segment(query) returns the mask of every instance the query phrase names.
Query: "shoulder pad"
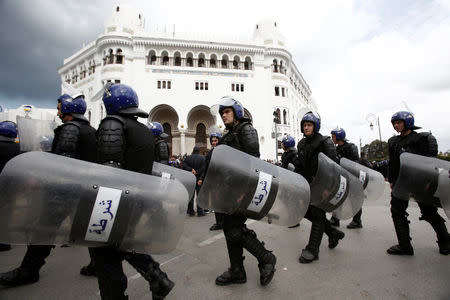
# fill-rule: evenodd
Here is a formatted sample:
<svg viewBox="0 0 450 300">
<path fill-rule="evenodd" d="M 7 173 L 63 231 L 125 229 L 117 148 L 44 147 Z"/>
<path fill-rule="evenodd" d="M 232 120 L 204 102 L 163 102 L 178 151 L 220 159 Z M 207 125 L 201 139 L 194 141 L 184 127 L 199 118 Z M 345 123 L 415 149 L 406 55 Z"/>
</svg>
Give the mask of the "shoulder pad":
<svg viewBox="0 0 450 300">
<path fill-rule="evenodd" d="M 63 124 L 62 125 L 62 126 L 73 125 L 79 128 L 81 128 L 81 126 L 77 121 L 73 120 L 71 121 L 69 121 Z"/>
<path fill-rule="evenodd" d="M 119 121 L 123 125 L 125 125 L 125 121 L 124 118 L 118 115 L 107 115 L 101 122 L 108 120 L 115 120 Z"/>
</svg>

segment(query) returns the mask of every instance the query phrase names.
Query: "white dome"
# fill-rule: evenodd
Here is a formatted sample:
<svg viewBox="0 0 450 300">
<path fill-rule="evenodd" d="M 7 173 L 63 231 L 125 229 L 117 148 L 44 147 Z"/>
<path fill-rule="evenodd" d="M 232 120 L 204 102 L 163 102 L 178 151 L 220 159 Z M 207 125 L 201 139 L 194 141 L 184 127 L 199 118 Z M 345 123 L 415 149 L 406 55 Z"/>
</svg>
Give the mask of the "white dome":
<svg viewBox="0 0 450 300">
<path fill-rule="evenodd" d="M 284 47 L 285 43 L 285 38 L 280 32 L 279 28 L 279 24 L 274 20 L 269 18 L 264 18 L 256 24 L 254 33 L 253 38 L 257 41 L 262 43 L 267 46 L 280 46 Z"/>
<path fill-rule="evenodd" d="M 105 33 L 118 33 L 116 32 L 127 33 L 131 35 L 144 30 L 145 24 L 145 20 L 142 14 L 137 11 L 132 5 L 128 4 L 118 4 L 113 7 L 113 12 L 112 16 L 105 21 Z"/>
</svg>

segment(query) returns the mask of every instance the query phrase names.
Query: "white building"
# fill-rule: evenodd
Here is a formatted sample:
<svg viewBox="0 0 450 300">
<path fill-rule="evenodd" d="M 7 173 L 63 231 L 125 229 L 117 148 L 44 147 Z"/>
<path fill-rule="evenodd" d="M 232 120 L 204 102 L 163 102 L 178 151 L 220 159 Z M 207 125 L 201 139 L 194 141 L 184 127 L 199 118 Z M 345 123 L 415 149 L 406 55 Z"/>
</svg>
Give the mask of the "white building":
<svg viewBox="0 0 450 300">
<path fill-rule="evenodd" d="M 57 114 L 57 109 L 48 109 L 40 108 L 30 105 L 24 104 L 26 105 L 22 105 L 15 109 L 6 109 L 0 113 L 0 121 L 11 121 L 16 122 L 17 116 L 24 117 L 41 120 L 51 120 L 56 122 L 60 124 L 61 123 Z"/>
<path fill-rule="evenodd" d="M 232 96 L 241 102 L 259 134 L 261 159 L 275 159 L 275 148 L 273 113 L 277 112 L 280 118 L 277 128 L 278 132 L 300 138 L 300 121 L 297 117 L 297 111 L 306 107 L 316 110 L 315 104 L 311 98 L 311 90 L 293 61 L 290 53 L 285 47 L 285 41 L 278 29 L 278 24 L 271 20 L 264 20 L 255 25 L 254 35 L 251 39 L 243 40 L 200 36 L 170 32 L 146 31 L 144 17 L 131 6 L 123 4 L 114 6 L 112 16 L 105 23 L 105 31 L 98 38 L 65 60 L 63 65 L 58 71 L 62 80 L 71 84 L 85 94 L 88 104 L 87 116 L 95 128 L 105 115 L 105 110 L 101 102 L 92 102 L 88 100 L 108 81 L 127 84 L 133 87 L 139 96 L 140 108 L 150 113 L 149 121 L 157 121 L 163 124 L 173 154 L 190 153 L 194 145 L 209 147 L 208 133 L 211 126 L 216 125 L 223 129 L 223 125 L 219 116 L 212 116 L 209 112 L 209 107 L 226 95 Z"/>
</svg>

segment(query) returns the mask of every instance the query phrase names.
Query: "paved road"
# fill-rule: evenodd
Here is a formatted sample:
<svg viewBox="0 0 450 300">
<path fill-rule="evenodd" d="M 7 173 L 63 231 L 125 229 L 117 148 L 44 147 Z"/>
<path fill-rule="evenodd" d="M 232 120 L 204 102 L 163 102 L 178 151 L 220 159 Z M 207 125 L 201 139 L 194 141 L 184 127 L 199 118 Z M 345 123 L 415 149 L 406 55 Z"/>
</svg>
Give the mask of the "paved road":
<svg viewBox="0 0 450 300">
<path fill-rule="evenodd" d="M 411 230 L 415 255 L 411 257 L 388 256 L 385 250 L 396 242 L 388 205 L 389 201 L 387 190 L 385 194 L 378 202 L 364 204 L 363 217 L 364 229 L 350 230 L 344 227 L 350 221 L 341 221 L 341 228 L 347 235 L 335 250 L 328 250 L 326 236 L 323 240 L 320 251 L 320 260 L 307 265 L 299 264 L 298 258 L 302 248 L 306 245 L 311 224 L 306 220 L 302 220 L 300 227 L 292 229 L 251 221 L 248 226 L 256 231 L 260 239 L 266 242 L 267 247 L 273 250 L 278 259 L 276 275 L 270 285 L 266 287 L 259 286 L 259 273 L 256 259 L 246 252 L 245 264 L 248 280 L 247 284 L 219 287 L 214 284 L 215 277 L 225 271 L 229 264 L 223 234 L 207 230 L 214 221 L 214 216 L 210 214 L 204 217 L 186 217 L 185 230 L 176 250 L 166 255 L 155 256 L 169 276 L 177 284 L 166 299 L 363 299 L 450 299 L 450 256 L 439 255 L 435 234 L 427 222 L 417 220 L 420 213 L 417 206 L 412 202 L 409 209 L 411 224 Z M 31 285 L 15 288 L 0 288 L 0 300 L 19 299 L 100 299 L 96 279 L 79 276 L 79 269 L 88 262 L 88 253 L 86 248 L 72 246 L 68 248 L 56 248 L 41 271 L 40 281 Z M 152 299 L 147 283 L 125 262 L 124 269 L 129 278 L 128 293 L 131 299 Z M 0 272 L 10 270 L 19 264 L 25 252 L 25 246 L 15 246 L 11 251 L 0 253 Z"/>
</svg>

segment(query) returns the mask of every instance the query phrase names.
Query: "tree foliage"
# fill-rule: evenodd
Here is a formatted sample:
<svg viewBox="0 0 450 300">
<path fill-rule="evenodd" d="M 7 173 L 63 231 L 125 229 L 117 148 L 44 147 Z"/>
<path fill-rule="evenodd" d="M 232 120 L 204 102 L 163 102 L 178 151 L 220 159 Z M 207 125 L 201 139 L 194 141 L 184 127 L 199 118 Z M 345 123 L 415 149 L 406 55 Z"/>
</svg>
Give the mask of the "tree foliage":
<svg viewBox="0 0 450 300">
<path fill-rule="evenodd" d="M 368 160 L 370 161 L 377 160 L 375 161 L 381 160 L 388 159 L 389 154 L 388 151 L 388 143 L 384 141 L 381 142 L 381 147 L 380 144 L 380 139 L 379 141 L 378 139 L 373 141 L 369 144 L 367 144 L 362 147 L 362 151 L 366 152 L 368 157 Z"/>
</svg>

